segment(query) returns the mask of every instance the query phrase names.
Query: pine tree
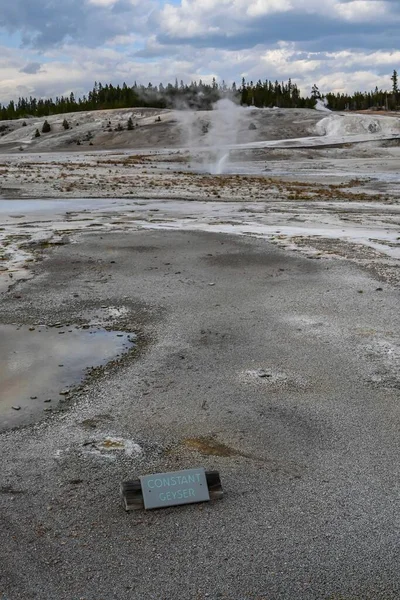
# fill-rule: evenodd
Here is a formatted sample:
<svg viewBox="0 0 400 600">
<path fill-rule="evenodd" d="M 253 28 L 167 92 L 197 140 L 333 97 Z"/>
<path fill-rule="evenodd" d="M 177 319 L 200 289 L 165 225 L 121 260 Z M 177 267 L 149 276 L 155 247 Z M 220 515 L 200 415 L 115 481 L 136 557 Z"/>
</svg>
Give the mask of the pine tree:
<svg viewBox="0 0 400 600">
<path fill-rule="evenodd" d="M 321 99 L 321 94 L 317 85 L 315 83 L 312 88 L 311 95 L 311 96 L 314 100 Z"/>
<path fill-rule="evenodd" d="M 399 92 L 398 83 L 398 74 L 396 70 L 394 70 L 391 78 L 392 82 L 392 88 L 393 94 L 397 94 Z"/>
<path fill-rule="evenodd" d="M 47 133 L 51 131 L 51 127 L 47 120 L 45 120 L 45 121 L 42 128 L 42 133 Z"/>
<path fill-rule="evenodd" d="M 36 138 L 40 137 L 41 135 L 39 131 L 39 129 L 36 129 L 34 136 Z"/>
<path fill-rule="evenodd" d="M 134 126 L 133 121 L 131 117 L 129 117 L 127 124 L 127 129 L 129 130 L 133 130 L 134 128 Z"/>
<path fill-rule="evenodd" d="M 248 103 L 248 90 L 246 84 L 245 78 L 243 76 L 242 80 L 241 93 L 241 104 L 243 105 L 247 105 Z"/>
<path fill-rule="evenodd" d="M 65 119 L 64 119 L 62 124 L 64 129 L 67 130 L 71 127 L 70 126 L 67 120 Z"/>
</svg>

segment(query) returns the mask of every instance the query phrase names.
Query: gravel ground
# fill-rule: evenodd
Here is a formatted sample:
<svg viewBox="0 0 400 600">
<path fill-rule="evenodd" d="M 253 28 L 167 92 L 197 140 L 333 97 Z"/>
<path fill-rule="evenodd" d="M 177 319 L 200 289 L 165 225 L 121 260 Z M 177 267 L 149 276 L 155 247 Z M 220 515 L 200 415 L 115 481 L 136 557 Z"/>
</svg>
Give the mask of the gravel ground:
<svg viewBox="0 0 400 600">
<path fill-rule="evenodd" d="M 114 327 L 140 333 L 139 353 L 104 369 L 71 398 L 62 411 L 33 426 L 0 434 L 1 469 L 0 490 L 0 597 L 9 600 L 207 599 L 246 600 L 296 599 L 367 600 L 400 598 L 399 547 L 399 334 L 399 292 L 343 260 L 310 260 L 262 241 L 208 233 L 141 231 L 84 235 L 77 242 L 45 251 L 47 259 L 34 265 L 35 278 L 17 283 L 1 297 L 0 319 L 1 323 L 75 322 L 107 305 L 116 310 Z M 200 466 L 220 471 L 226 498 L 219 502 L 151 512 L 124 513 L 119 496 L 119 482 L 140 474 Z"/>
</svg>

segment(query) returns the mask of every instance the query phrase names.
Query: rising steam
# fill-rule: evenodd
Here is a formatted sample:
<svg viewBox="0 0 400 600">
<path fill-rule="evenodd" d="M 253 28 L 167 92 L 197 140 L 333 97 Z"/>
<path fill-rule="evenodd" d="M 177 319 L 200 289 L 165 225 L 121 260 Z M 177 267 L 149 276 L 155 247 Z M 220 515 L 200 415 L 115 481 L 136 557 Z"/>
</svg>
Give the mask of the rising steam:
<svg viewBox="0 0 400 600">
<path fill-rule="evenodd" d="M 221 174 L 227 171 L 230 155 L 230 149 L 239 142 L 239 133 L 244 124 L 245 120 L 249 115 L 249 110 L 238 105 L 228 99 L 222 99 L 214 104 L 212 111 L 204 111 L 198 112 L 187 110 L 177 112 L 177 119 L 180 124 L 183 138 L 183 143 L 192 151 L 200 152 L 199 157 L 199 168 L 213 174 Z"/>
</svg>

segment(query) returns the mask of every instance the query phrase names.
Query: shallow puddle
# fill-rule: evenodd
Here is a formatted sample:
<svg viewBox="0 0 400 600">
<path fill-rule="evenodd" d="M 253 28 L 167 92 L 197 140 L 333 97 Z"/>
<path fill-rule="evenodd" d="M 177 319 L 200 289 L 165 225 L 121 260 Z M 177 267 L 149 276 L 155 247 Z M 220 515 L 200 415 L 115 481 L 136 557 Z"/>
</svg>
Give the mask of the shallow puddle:
<svg viewBox="0 0 400 600">
<path fill-rule="evenodd" d="M 109 331 L 96 327 L 85 329 L 72 326 L 52 328 L 44 326 L 30 327 L 26 326 L 0 325 L 0 430 L 4 430 L 12 427 L 29 423 L 57 407 L 59 403 L 68 398 L 68 391 L 83 380 L 89 368 L 102 366 L 131 349 L 134 345 L 135 335 L 121 332 Z"/>
</svg>

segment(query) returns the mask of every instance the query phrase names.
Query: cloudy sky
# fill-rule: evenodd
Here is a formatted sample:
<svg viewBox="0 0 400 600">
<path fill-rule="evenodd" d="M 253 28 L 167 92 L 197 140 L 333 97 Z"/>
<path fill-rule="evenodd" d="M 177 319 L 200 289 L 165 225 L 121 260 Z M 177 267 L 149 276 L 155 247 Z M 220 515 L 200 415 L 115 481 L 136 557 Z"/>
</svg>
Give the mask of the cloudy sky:
<svg viewBox="0 0 400 600">
<path fill-rule="evenodd" d="M 87 93 L 95 81 L 132 84 L 135 80 L 142 84 L 174 81 L 176 77 L 185 81 L 217 79 L 240 83 L 243 76 L 248 80 L 292 78 L 307 95 L 315 82 L 322 91 L 350 91 L 390 87 L 390 76 L 394 68 L 400 69 L 400 0 L 0 0 L 0 102 L 4 103 L 19 96 L 54 96 L 74 92 L 78 94 Z"/>
</svg>

